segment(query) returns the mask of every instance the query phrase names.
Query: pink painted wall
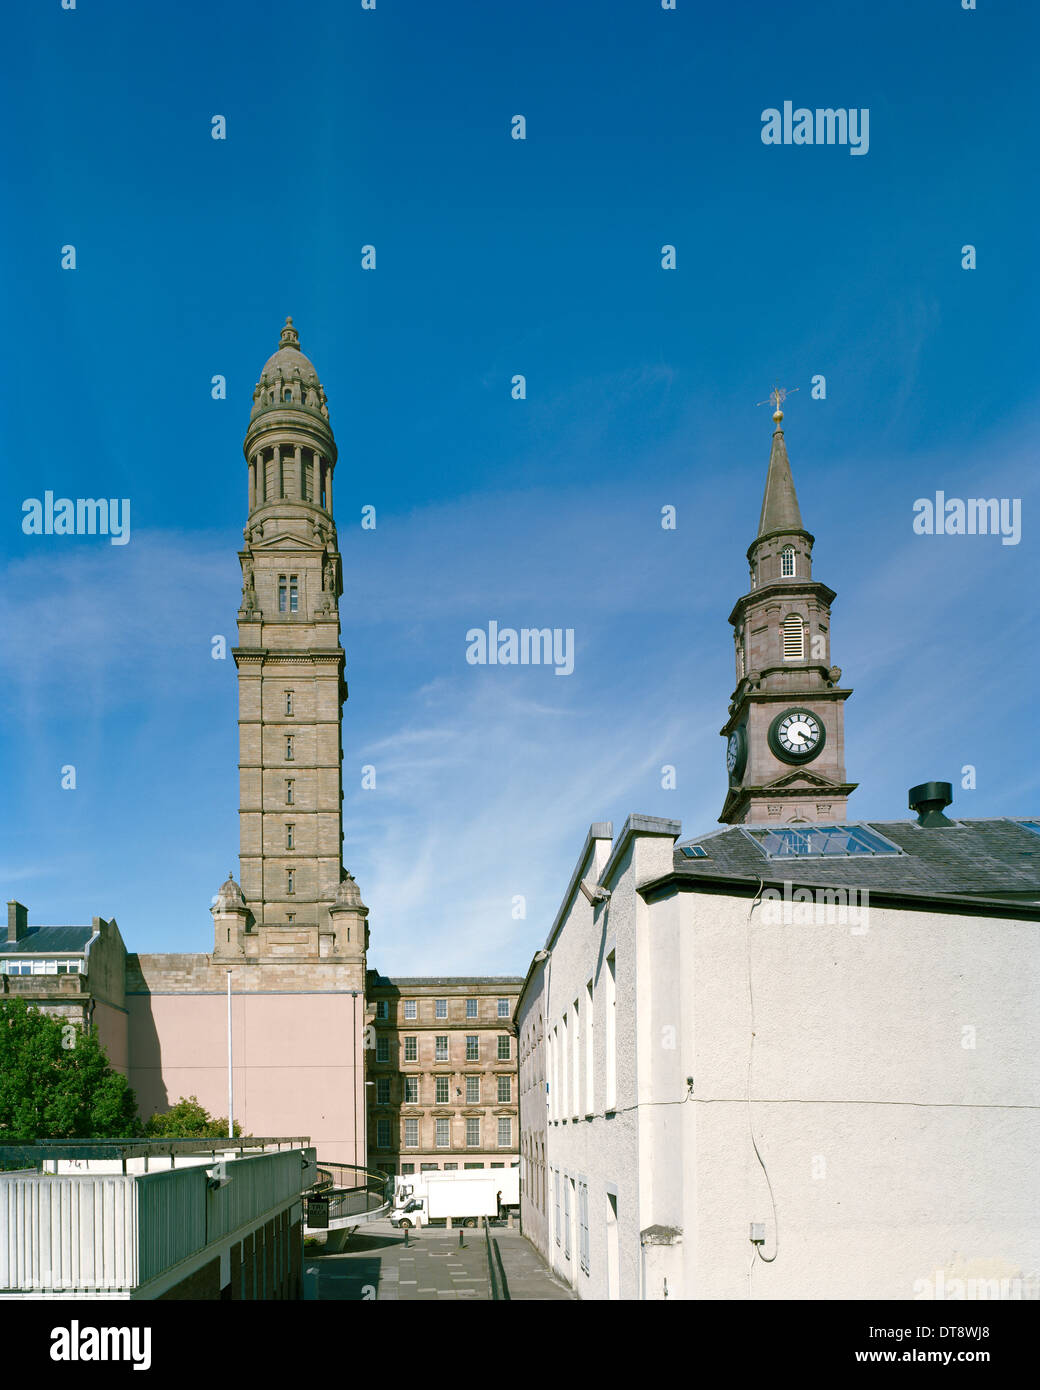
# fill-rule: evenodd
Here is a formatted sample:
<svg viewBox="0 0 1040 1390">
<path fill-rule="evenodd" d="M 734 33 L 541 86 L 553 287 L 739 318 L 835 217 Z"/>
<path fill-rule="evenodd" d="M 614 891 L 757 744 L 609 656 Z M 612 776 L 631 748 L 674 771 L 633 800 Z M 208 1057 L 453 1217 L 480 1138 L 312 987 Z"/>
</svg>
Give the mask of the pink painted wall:
<svg viewBox="0 0 1040 1390">
<path fill-rule="evenodd" d="M 92 1019 L 93 1026 L 96 1030 L 99 1043 L 104 1050 L 113 1069 L 124 1075 L 128 1075 L 128 1018 L 125 1011 L 96 998 Z"/>
<path fill-rule="evenodd" d="M 234 1116 L 246 1134 L 271 1137 L 309 1136 L 320 1160 L 365 1164 L 364 999 L 330 994 L 238 994 L 232 1000 Z M 128 995 L 131 1077 L 143 1119 L 192 1094 L 212 1115 L 228 1114 L 226 998 L 219 994 Z"/>
</svg>

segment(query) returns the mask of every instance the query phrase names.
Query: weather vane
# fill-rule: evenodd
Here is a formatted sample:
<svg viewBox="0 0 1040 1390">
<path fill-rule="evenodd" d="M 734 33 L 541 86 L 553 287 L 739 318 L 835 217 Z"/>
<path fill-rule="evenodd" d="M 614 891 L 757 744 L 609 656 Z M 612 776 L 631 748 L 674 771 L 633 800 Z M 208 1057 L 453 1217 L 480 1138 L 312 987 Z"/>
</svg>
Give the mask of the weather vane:
<svg viewBox="0 0 1040 1390">
<path fill-rule="evenodd" d="M 764 401 L 755 404 L 760 405 L 774 402 L 774 408 L 773 420 L 779 425 L 783 418 L 782 404 L 788 395 L 796 393 L 800 388 L 795 388 L 791 391 L 775 385 L 772 390 Z"/>
</svg>

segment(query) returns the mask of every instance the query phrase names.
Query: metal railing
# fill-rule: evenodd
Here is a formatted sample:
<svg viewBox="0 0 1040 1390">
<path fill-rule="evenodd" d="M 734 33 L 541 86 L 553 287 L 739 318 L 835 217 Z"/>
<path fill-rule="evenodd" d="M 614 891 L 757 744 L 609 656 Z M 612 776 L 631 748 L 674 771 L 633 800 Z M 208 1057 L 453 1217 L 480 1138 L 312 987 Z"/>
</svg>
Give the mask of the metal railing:
<svg viewBox="0 0 1040 1390">
<path fill-rule="evenodd" d="M 0 1145 L 0 1170 L 10 1168 L 41 1168 L 45 1162 L 70 1161 L 116 1160 L 124 1163 L 132 1159 L 169 1158 L 176 1164 L 177 1157 L 236 1152 L 240 1158 L 268 1152 L 310 1147 L 308 1137 L 246 1137 L 213 1137 L 189 1139 L 162 1138 L 148 1139 L 138 1137 L 119 1139 L 41 1139 L 18 1145 Z"/>
<path fill-rule="evenodd" d="M 489 1218 L 483 1217 L 483 1224 L 487 1254 L 489 1297 L 490 1301 L 511 1301 L 511 1297 L 500 1250 L 497 1239 L 492 1236 Z"/>
</svg>

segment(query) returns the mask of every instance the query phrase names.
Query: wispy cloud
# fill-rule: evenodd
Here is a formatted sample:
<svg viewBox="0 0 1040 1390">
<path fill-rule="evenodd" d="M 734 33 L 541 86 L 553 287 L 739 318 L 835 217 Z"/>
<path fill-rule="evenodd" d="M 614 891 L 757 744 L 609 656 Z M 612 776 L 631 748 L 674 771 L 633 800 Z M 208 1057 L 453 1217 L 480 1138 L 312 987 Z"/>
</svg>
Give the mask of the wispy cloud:
<svg viewBox="0 0 1040 1390">
<path fill-rule="evenodd" d="M 341 608 L 351 698 L 344 711 L 345 857 L 372 911 L 372 963 L 388 971 L 521 971 L 544 938 L 589 823 L 641 811 L 680 818 L 689 833 L 713 827 L 725 789 L 720 738 L 734 672 L 726 614 L 745 581 L 743 550 L 752 530 L 761 478 L 739 503 L 748 524 L 738 539 L 714 519 L 735 506 L 728 474 L 679 478 L 664 469 L 665 482 L 623 481 L 597 488 L 488 492 L 381 517 L 375 534 L 340 522 L 346 588 Z M 48 897 L 75 900 L 76 864 L 96 862 L 91 901 L 64 913 L 85 920 L 101 904 L 160 950 L 208 940 L 207 904 L 235 852 L 237 738 L 233 666 L 208 661 L 210 635 L 234 637 L 239 578 L 233 535 L 142 532 L 125 548 L 54 545 L 10 564 L 0 590 L 14 767 L 23 766 L 17 830 L 32 868 L 13 863 L 5 881 L 28 884 L 46 917 Z M 1016 433 L 956 460 L 917 457 L 858 490 L 855 458 L 834 460 L 839 495 L 794 463 L 806 519 L 818 534 L 816 574 L 840 591 L 834 617 L 834 656 L 857 695 L 848 708 L 849 774 L 863 783 L 853 814 L 900 814 L 912 759 L 939 776 L 962 763 L 988 763 L 988 797 L 1028 796 L 1029 780 L 995 776 L 999 737 L 979 715 L 985 707 L 1024 708 L 1029 685 L 1008 680 L 1007 652 L 1020 649 L 1019 582 L 1031 541 L 1035 483 L 1025 504 L 1023 545 L 913 536 L 910 507 L 923 477 L 953 495 L 1021 491 L 1029 470 L 1027 443 Z M 575 628 L 575 674 L 559 679 L 546 667 L 474 668 L 465 663 L 466 630 L 492 619 L 516 625 Z M 97 813 L 59 822 L 32 762 L 32 747 L 60 728 L 79 745 L 107 750 L 91 778 Z M 657 492 L 679 506 L 679 530 L 661 531 Z M 111 759 L 113 747 L 146 760 L 137 775 Z M 678 790 L 661 789 L 663 765 L 677 766 Z M 361 768 L 376 768 L 376 789 L 361 790 Z M 63 869 L 70 834 L 75 856 Z"/>
<path fill-rule="evenodd" d="M 383 970 L 524 970 L 533 947 L 543 939 L 589 822 L 645 798 L 644 788 L 684 743 L 677 715 L 662 722 L 651 691 L 623 711 L 612 708 L 608 697 L 596 697 L 594 679 L 555 706 L 502 692 L 503 677 L 533 673 L 480 673 L 456 680 L 434 725 L 405 728 L 401 738 L 382 741 L 392 760 L 376 792 L 356 792 L 349 802 L 348 848 L 367 862 L 366 896 L 373 908 L 373 957 Z M 381 754 L 375 745 L 364 751 L 381 770 Z M 675 793 L 660 792 L 657 799 L 673 808 Z"/>
</svg>

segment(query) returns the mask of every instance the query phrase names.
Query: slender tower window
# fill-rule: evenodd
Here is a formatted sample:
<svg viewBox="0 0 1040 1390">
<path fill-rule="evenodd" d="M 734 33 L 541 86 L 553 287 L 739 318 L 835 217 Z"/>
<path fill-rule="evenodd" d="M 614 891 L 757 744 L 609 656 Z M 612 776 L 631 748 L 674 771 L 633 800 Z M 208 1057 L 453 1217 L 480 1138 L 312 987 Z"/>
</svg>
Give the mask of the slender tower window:
<svg viewBox="0 0 1040 1390">
<path fill-rule="evenodd" d="M 796 573 L 795 552 L 793 547 L 787 545 L 781 552 L 781 577 L 793 577 Z"/>
<path fill-rule="evenodd" d="M 287 894 L 294 894 L 295 890 L 295 871 L 290 869 L 291 870 L 287 870 Z"/>
<path fill-rule="evenodd" d="M 751 590 L 755 590 L 757 587 L 757 564 L 752 564 L 750 568 L 750 586 Z"/>
<path fill-rule="evenodd" d="M 298 596 L 298 581 L 296 575 L 289 575 L 289 611 L 293 613 L 298 612 L 299 603 Z"/>
<path fill-rule="evenodd" d="M 278 611 L 284 614 L 287 610 L 287 591 L 286 576 L 280 574 L 278 586 Z"/>
<path fill-rule="evenodd" d="M 294 736 L 290 735 L 286 735 L 286 745 L 285 756 L 286 760 L 294 760 Z"/>
<path fill-rule="evenodd" d="M 287 850 L 293 850 L 295 847 L 295 827 L 293 823 L 286 823 L 286 846 Z"/>
<path fill-rule="evenodd" d="M 804 659 L 804 627 L 801 617 L 797 615 L 789 615 L 784 621 L 781 628 L 783 660 L 787 661 Z"/>
<path fill-rule="evenodd" d="M 288 806 L 294 804 L 294 779 L 286 779 L 285 788 L 285 801 Z"/>
<path fill-rule="evenodd" d="M 291 690 L 285 690 L 285 715 L 290 716 L 294 715 L 293 700 L 293 696 L 294 692 Z"/>
</svg>

